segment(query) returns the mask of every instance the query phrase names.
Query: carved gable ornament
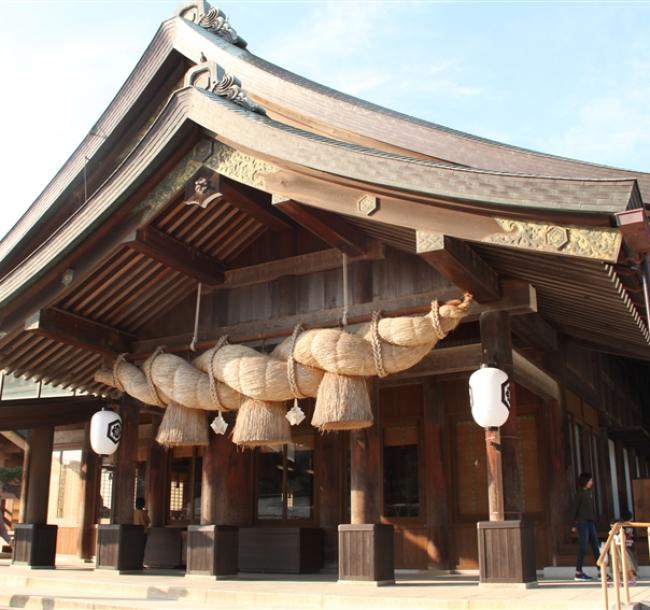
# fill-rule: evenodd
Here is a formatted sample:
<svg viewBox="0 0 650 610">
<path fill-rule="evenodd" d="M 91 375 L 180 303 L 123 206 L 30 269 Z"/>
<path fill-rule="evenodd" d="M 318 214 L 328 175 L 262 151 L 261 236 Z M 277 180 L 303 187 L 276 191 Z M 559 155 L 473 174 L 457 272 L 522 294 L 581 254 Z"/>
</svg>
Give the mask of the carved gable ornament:
<svg viewBox="0 0 650 610">
<path fill-rule="evenodd" d="M 181 17 L 200 26 L 209 31 L 217 35 L 228 42 L 242 48 L 246 48 L 247 44 L 245 40 L 238 35 L 236 31 L 230 24 L 225 14 L 219 9 L 202 0 L 196 0 L 185 5 L 177 11 L 177 16 Z"/>
<path fill-rule="evenodd" d="M 186 74 L 184 84 L 186 86 L 192 86 L 203 89 L 227 99 L 241 106 L 250 111 L 260 114 L 266 114 L 265 110 L 249 98 L 241 87 L 241 82 L 235 77 L 225 72 L 223 68 L 215 62 L 206 60 L 201 63 L 191 68 Z"/>
<path fill-rule="evenodd" d="M 220 178 L 219 174 L 209 171 L 204 171 L 200 172 L 186 185 L 185 196 L 183 203 L 186 205 L 194 205 L 206 209 L 208 205 L 222 196 L 220 189 Z"/>
</svg>

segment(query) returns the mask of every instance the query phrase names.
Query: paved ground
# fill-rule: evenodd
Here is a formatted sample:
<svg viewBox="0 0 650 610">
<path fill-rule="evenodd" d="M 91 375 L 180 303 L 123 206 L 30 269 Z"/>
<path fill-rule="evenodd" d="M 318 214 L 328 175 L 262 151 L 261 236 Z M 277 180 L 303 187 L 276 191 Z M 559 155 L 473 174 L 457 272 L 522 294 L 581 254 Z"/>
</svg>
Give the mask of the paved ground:
<svg viewBox="0 0 650 610">
<path fill-rule="evenodd" d="M 187 577 L 177 571 L 159 571 L 155 573 L 120 575 L 76 562 L 61 562 L 57 570 L 34 570 L 8 565 L 8 560 L 0 560 L 0 608 L 19 608 L 45 610 L 161 610 L 245 609 L 328 610 L 342 609 L 371 610 L 603 610 L 602 594 L 599 583 L 577 583 L 571 580 L 552 579 L 540 580 L 538 587 L 530 589 L 502 586 L 479 587 L 476 576 L 405 574 L 398 573 L 396 585 L 383 587 L 360 584 L 339 584 L 331 574 L 291 577 L 241 575 L 236 579 L 219 581 L 206 577 Z M 646 600 L 650 607 L 650 579 L 642 581 L 631 589 L 633 605 Z M 614 593 L 610 586 L 610 608 L 614 607 Z"/>
</svg>

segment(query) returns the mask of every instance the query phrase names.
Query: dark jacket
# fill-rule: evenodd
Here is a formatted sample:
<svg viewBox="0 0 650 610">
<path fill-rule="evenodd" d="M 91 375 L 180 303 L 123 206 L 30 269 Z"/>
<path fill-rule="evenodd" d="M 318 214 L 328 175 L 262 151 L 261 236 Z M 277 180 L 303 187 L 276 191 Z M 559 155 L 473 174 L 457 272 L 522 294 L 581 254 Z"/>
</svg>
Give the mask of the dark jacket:
<svg viewBox="0 0 650 610">
<path fill-rule="evenodd" d="M 574 522 L 588 520 L 595 521 L 595 508 L 594 503 L 593 490 L 589 489 L 581 489 L 577 491 L 575 503 L 574 516 Z"/>
</svg>

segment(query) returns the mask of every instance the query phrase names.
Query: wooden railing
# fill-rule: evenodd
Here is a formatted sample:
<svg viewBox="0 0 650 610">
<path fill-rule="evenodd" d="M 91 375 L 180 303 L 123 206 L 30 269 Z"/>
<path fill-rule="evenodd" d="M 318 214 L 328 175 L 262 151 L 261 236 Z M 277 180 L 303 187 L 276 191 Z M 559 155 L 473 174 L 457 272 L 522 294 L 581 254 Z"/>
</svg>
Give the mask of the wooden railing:
<svg viewBox="0 0 650 610">
<path fill-rule="evenodd" d="M 607 569 L 608 565 L 607 556 L 611 557 L 611 568 L 616 598 L 616 610 L 621 610 L 621 574 L 626 603 L 630 604 L 629 584 L 626 551 L 625 528 L 645 528 L 650 541 L 650 523 L 640 522 L 617 522 L 612 525 L 607 539 L 602 549 L 597 562 L 600 572 L 604 609 L 608 610 L 609 606 L 608 594 Z M 614 539 L 620 533 L 618 544 Z"/>
</svg>

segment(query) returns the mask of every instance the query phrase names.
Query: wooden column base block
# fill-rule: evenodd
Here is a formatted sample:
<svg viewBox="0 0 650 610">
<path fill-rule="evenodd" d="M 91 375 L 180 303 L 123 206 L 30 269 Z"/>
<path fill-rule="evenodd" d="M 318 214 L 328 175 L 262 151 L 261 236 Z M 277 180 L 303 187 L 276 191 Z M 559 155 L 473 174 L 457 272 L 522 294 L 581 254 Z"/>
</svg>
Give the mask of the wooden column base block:
<svg viewBox="0 0 650 610">
<path fill-rule="evenodd" d="M 147 534 L 145 547 L 143 565 L 149 568 L 157 568 L 172 569 L 179 568 L 183 565 L 182 552 L 182 530 L 178 528 L 155 527 L 150 529 Z"/>
<path fill-rule="evenodd" d="M 346 581 L 368 581 L 380 584 L 391 584 L 395 582 L 394 571 L 394 533 L 392 525 L 384 524 L 342 524 L 338 526 L 339 538 L 339 580 Z"/>
<path fill-rule="evenodd" d="M 238 527 L 214 525 L 190 525 L 188 529 L 187 556 L 187 574 L 195 574 L 212 575 L 217 577 L 235 575 L 238 571 Z"/>
<path fill-rule="evenodd" d="M 483 521 L 477 523 L 480 578 L 480 583 L 528 583 L 537 581 L 536 570 L 534 528 L 531 522 L 524 520 L 507 520 L 505 521 Z"/>
<path fill-rule="evenodd" d="M 124 571 L 141 571 L 143 568 L 144 546 L 145 539 L 143 526 L 127 524 L 123 525 L 98 525 L 96 568 Z"/>
<path fill-rule="evenodd" d="M 243 572 L 284 573 L 311 573 L 318 572 L 323 566 L 323 556 L 322 531 L 318 528 L 300 527 L 278 527 L 274 528 L 239 528 L 239 569 Z"/>
<path fill-rule="evenodd" d="M 13 564 L 26 565 L 32 567 L 55 568 L 55 563 L 57 532 L 58 529 L 56 525 L 41 524 L 17 524 L 14 529 L 15 537 L 15 550 L 13 560 Z"/>
</svg>

